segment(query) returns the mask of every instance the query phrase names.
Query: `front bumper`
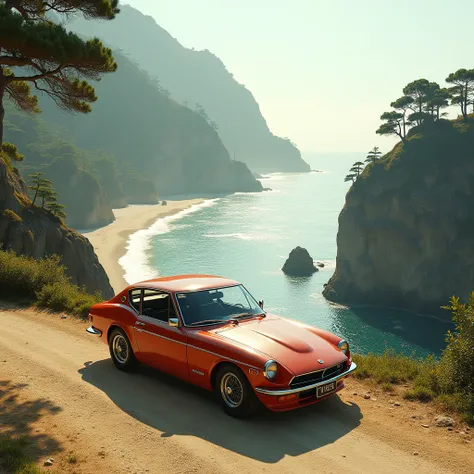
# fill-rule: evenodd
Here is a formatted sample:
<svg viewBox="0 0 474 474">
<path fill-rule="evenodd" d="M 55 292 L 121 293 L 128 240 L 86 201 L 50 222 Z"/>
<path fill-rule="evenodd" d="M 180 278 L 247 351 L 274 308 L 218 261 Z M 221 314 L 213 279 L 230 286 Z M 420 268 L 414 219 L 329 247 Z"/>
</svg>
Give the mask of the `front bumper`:
<svg viewBox="0 0 474 474">
<path fill-rule="evenodd" d="M 87 328 L 86 331 L 87 332 L 90 334 L 97 335 L 101 336 L 103 332 L 93 326 L 91 326 Z"/>
<path fill-rule="evenodd" d="M 307 391 L 339 380 L 351 374 L 356 370 L 357 366 L 353 361 L 348 370 L 332 378 L 326 380 L 322 382 L 318 382 L 313 384 L 293 389 L 271 389 L 259 387 L 255 387 L 255 391 L 259 394 L 273 396 L 282 396 L 294 394 Z"/>
</svg>

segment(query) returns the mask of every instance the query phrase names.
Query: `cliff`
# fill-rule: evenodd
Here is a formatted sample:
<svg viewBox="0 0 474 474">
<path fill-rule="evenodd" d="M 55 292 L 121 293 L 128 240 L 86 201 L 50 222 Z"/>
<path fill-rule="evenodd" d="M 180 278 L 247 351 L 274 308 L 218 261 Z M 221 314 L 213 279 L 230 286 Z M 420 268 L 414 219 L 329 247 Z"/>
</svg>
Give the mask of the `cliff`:
<svg viewBox="0 0 474 474">
<path fill-rule="evenodd" d="M 337 263 L 335 272 L 322 293 L 329 299 L 346 304 L 363 304 L 393 306 L 423 313 L 447 313 L 439 309 L 453 294 L 465 299 L 474 288 L 474 123 L 471 118 L 469 122 L 443 120 L 412 129 L 405 144 L 401 143 L 374 165 L 369 165 L 347 193 L 345 205 L 339 217 L 339 228 L 337 238 Z"/>
<path fill-rule="evenodd" d="M 154 81 L 119 51 L 113 51 L 120 68 L 94 85 L 99 99 L 93 106 L 93 111 L 85 116 L 67 114 L 61 111 L 49 100 L 44 99 L 41 104 L 43 112 L 42 117 L 60 129 L 64 128 L 78 146 L 90 150 L 102 149 L 115 156 L 128 202 L 156 202 L 156 194 L 167 195 L 190 193 L 206 194 L 255 191 L 260 191 L 264 188 L 253 176 L 245 165 L 232 161 L 218 134 L 201 115 L 175 102 L 159 89 Z"/>
<path fill-rule="evenodd" d="M 0 246 L 4 249 L 13 249 L 16 253 L 40 258 L 54 254 L 58 255 L 65 266 L 72 283 L 85 287 L 88 292 L 93 293 L 100 291 L 104 298 L 111 298 L 114 294 L 105 271 L 99 262 L 89 241 L 84 237 L 68 228 L 58 219 L 50 213 L 37 207 L 32 207 L 27 196 L 27 188 L 18 171 L 13 169 L 8 159 L 0 156 Z"/>
<path fill-rule="evenodd" d="M 109 158 L 102 153 L 89 153 L 64 139 L 67 135 L 59 136 L 51 125 L 40 117 L 29 116 L 8 105 L 5 132 L 6 140 L 15 144 L 21 152 L 27 155 L 27 161 L 17 164 L 24 176 L 39 171 L 43 172 L 47 178 L 52 180 L 55 189 L 59 195 L 59 200 L 66 208 L 67 217 L 66 221 L 69 226 L 82 229 L 98 227 L 112 222 L 114 218 L 112 207 L 124 207 L 126 203 L 122 188 L 116 177 L 117 173 L 113 159 Z"/>
<path fill-rule="evenodd" d="M 309 165 L 302 159 L 299 151 L 290 141 L 276 136 L 270 131 L 257 103 L 251 92 L 243 85 L 238 83 L 219 58 L 208 51 L 197 51 L 185 48 L 150 17 L 127 5 L 121 5 L 121 12 L 113 22 L 100 23 L 100 36 L 103 41 L 123 51 L 153 77 L 158 79 L 162 87 L 170 92 L 173 99 L 194 109 L 198 103 L 203 107 L 209 118 L 217 124 L 219 134 L 230 155 L 246 163 L 252 170 L 265 172 L 278 171 L 310 171 Z M 96 22 L 78 19 L 70 23 L 71 29 L 86 36 L 96 36 L 99 27 Z"/>
</svg>

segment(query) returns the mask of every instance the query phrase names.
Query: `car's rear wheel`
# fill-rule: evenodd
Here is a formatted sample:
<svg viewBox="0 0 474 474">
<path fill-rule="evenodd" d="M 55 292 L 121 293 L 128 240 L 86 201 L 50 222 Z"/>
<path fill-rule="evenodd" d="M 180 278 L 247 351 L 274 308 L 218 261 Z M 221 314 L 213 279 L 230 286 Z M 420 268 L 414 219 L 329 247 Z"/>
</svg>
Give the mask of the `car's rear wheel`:
<svg viewBox="0 0 474 474">
<path fill-rule="evenodd" d="M 256 413 L 259 407 L 259 402 L 250 384 L 245 376 L 239 368 L 230 364 L 226 364 L 218 369 L 214 390 L 224 410 L 231 416 L 239 418 L 244 418 Z"/>
<path fill-rule="evenodd" d="M 125 333 L 119 328 L 112 329 L 109 339 L 109 348 L 111 357 L 114 364 L 119 370 L 126 371 L 131 371 L 135 369 L 137 365 L 137 362 L 129 340 Z"/>
</svg>

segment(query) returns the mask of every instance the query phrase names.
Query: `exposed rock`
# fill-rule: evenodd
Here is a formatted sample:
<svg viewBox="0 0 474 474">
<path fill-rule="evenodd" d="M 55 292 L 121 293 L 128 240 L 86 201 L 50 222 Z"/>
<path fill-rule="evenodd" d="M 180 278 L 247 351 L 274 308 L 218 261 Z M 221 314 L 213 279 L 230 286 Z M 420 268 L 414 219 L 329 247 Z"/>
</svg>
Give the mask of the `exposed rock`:
<svg viewBox="0 0 474 474">
<path fill-rule="evenodd" d="M 83 286 L 90 292 L 100 291 L 105 299 L 111 298 L 114 294 L 108 278 L 95 253 L 93 248 L 88 239 L 65 226 L 61 221 L 47 211 L 29 205 L 26 185 L 19 174 L 9 169 L 0 156 L 0 246 L 4 249 L 11 249 L 17 253 L 40 258 L 55 254 L 61 258 L 61 262 L 66 266 L 66 273 L 70 276 L 72 283 Z M 4 210 L 13 211 L 21 220 L 13 220 L 4 216 Z"/>
<path fill-rule="evenodd" d="M 314 265 L 313 260 L 306 249 L 298 246 L 290 252 L 289 258 L 286 261 L 282 269 L 284 273 L 288 275 L 295 276 L 309 276 L 318 271 L 318 270 Z"/>
<path fill-rule="evenodd" d="M 317 262 L 316 265 L 317 267 L 324 268 L 325 266 L 325 264 L 321 262 Z"/>
<path fill-rule="evenodd" d="M 364 399 L 371 399 L 371 395 L 367 393 L 367 394 L 364 395 Z"/>
<path fill-rule="evenodd" d="M 44 461 L 44 466 L 48 467 L 53 465 L 54 463 L 54 459 L 52 458 L 50 458 Z"/>
<path fill-rule="evenodd" d="M 439 314 L 448 319 L 449 313 L 439 308 L 447 303 L 453 294 L 465 301 L 474 287 L 474 224 L 474 164 L 471 151 L 474 146 L 474 129 L 471 121 L 467 122 L 441 120 L 411 131 L 406 144 L 400 143 L 380 161 L 369 165 L 347 193 L 345 205 L 339 217 L 336 270 L 323 292 L 327 299 L 344 304 L 365 304 L 398 307 L 422 313 Z"/>
<path fill-rule="evenodd" d="M 436 426 L 441 427 L 450 427 L 455 426 L 455 421 L 451 417 L 439 415 L 435 417 L 434 422 Z"/>
</svg>

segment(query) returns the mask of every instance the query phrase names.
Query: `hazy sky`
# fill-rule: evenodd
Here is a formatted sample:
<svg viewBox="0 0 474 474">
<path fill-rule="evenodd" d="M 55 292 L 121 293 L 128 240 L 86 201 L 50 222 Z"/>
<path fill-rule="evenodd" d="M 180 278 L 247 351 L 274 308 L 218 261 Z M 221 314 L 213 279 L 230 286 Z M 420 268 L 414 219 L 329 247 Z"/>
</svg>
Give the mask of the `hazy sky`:
<svg viewBox="0 0 474 474">
<path fill-rule="evenodd" d="M 185 46 L 209 50 L 219 56 L 238 81 L 246 85 L 255 96 L 272 131 L 281 136 L 288 136 L 304 151 L 367 151 L 377 144 L 385 152 L 395 141 L 375 135 L 380 114 L 389 108 L 389 103 L 400 96 L 403 86 L 412 80 L 422 77 L 442 83 L 449 73 L 461 67 L 474 68 L 474 32 L 471 21 L 474 16 L 474 2 L 470 0 L 172 0 L 126 0 L 130 4 L 150 15 Z"/>
</svg>

